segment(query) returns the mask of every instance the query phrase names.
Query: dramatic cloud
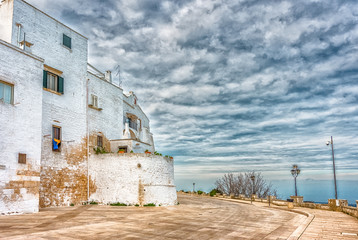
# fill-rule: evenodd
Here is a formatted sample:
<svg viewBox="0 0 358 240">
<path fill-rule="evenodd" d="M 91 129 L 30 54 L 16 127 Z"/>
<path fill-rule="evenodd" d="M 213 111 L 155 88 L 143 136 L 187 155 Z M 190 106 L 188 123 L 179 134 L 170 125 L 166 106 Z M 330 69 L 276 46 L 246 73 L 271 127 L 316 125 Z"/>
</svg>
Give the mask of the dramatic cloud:
<svg viewBox="0 0 358 240">
<path fill-rule="evenodd" d="M 292 164 L 298 164 L 302 170 L 302 178 L 313 179 L 331 179 L 332 166 L 330 148 L 324 144 L 333 134 L 335 143 L 338 178 L 349 180 L 358 179 L 358 9 L 357 1 L 311 0 L 296 1 L 206 0 L 149 1 L 143 0 L 119 1 L 113 0 L 69 1 L 28 0 L 33 4 L 89 38 L 89 62 L 103 70 L 113 70 L 120 64 L 122 85 L 126 91 L 133 90 L 138 95 L 142 108 L 149 116 L 158 151 L 175 156 L 176 181 L 181 188 L 188 181 L 207 181 L 210 186 L 222 173 L 250 170 L 261 171 L 270 179 L 291 179 L 289 170 Z"/>
</svg>

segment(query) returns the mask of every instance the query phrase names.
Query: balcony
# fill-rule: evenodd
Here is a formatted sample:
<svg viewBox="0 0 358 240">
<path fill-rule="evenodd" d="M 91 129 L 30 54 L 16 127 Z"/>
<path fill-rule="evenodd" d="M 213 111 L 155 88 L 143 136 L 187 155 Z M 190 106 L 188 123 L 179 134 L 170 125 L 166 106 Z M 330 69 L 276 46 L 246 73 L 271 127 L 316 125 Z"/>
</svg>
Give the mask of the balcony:
<svg viewBox="0 0 358 240">
<path fill-rule="evenodd" d="M 137 122 L 132 121 L 134 120 L 129 119 L 129 127 L 137 131 L 138 131 L 137 126 L 138 125 Z"/>
</svg>

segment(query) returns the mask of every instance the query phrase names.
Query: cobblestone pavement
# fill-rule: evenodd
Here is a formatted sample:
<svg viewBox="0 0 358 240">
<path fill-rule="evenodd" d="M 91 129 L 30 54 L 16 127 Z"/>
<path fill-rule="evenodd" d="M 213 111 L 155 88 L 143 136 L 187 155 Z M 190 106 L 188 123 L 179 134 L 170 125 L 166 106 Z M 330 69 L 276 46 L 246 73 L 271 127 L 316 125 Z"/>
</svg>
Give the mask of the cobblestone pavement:
<svg viewBox="0 0 358 240">
<path fill-rule="evenodd" d="M 5 216 L 0 216 L 0 239 L 6 239 L 256 239 L 287 239 L 290 235 L 307 217 L 303 215 L 286 211 L 246 204 L 241 204 L 205 197 L 207 198 L 178 194 L 180 205 L 169 207 L 131 207 L 99 206 L 95 205 L 72 207 L 46 208 L 36 214 Z"/>
</svg>

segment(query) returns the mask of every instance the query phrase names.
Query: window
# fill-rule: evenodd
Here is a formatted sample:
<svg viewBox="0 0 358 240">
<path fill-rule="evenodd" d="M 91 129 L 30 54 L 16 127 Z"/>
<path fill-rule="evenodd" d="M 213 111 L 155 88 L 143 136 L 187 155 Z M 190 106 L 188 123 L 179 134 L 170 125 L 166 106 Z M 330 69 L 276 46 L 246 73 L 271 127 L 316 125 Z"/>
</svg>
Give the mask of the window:
<svg viewBox="0 0 358 240">
<path fill-rule="evenodd" d="M 19 152 L 18 159 L 18 163 L 26 164 L 26 154 L 20 153 Z"/>
<path fill-rule="evenodd" d="M 61 77 L 49 71 L 44 70 L 43 75 L 43 86 L 46 90 L 47 89 L 63 94 L 64 92 L 64 79 Z"/>
<path fill-rule="evenodd" d="M 9 83 L 1 82 L 0 80 L 0 101 L 11 104 L 13 103 L 13 85 L 7 84 Z"/>
<path fill-rule="evenodd" d="M 63 35 L 63 45 L 69 48 L 70 50 L 71 48 L 71 38 L 64 34 Z"/>
<path fill-rule="evenodd" d="M 47 88 L 53 90 L 57 92 L 58 90 L 58 76 L 49 72 L 47 72 Z"/>
<path fill-rule="evenodd" d="M 103 137 L 98 135 L 97 138 L 97 147 L 103 147 Z"/>
<path fill-rule="evenodd" d="M 60 151 L 61 145 L 61 127 L 55 126 L 52 127 L 53 132 L 52 147 L 53 151 Z"/>
<path fill-rule="evenodd" d="M 92 95 L 92 106 L 98 108 L 98 97 L 96 95 Z"/>
</svg>

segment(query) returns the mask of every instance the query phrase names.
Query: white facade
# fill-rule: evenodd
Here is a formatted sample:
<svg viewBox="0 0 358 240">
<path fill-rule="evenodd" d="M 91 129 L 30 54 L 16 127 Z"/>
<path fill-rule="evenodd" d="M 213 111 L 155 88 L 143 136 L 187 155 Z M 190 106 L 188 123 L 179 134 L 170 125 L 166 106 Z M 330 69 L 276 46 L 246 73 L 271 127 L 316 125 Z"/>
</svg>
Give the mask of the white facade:
<svg viewBox="0 0 358 240">
<path fill-rule="evenodd" d="M 42 59 L 0 40 L 0 83 L 11 84 L 13 90 L 12 103 L 6 103 L 0 99 L 0 213 L 33 212 L 38 211 L 39 205 L 39 194 L 41 159 L 41 131 L 42 109 L 42 80 L 37 77 L 42 75 L 43 61 Z M 19 164 L 19 154 L 26 154 L 25 162 Z"/>
<path fill-rule="evenodd" d="M 136 155 L 147 150 L 154 152 L 154 142 L 149 126 L 149 120 L 138 104 L 138 100 L 134 93 L 123 94 L 123 89 L 111 82 L 110 72 L 102 73 L 87 63 L 87 38 L 73 30 L 22 0 L 4 0 L 0 6 L 0 38 L 8 43 L 1 41 L 0 80 L 14 86 L 14 102 L 10 104 L 0 103 L 0 158 L 0 171 L 6 172 L 0 176 L 0 203 L 5 201 L 12 193 L 21 191 L 7 208 L 0 208 L 0 212 L 8 212 L 25 211 L 20 207 L 13 207 L 21 201 L 31 199 L 33 204 L 26 211 L 39 207 L 79 204 L 88 200 L 90 196 L 99 196 L 105 202 L 109 202 L 101 188 L 95 184 L 112 183 L 104 178 L 112 175 L 103 174 L 99 178 L 95 171 L 104 173 L 112 167 L 99 165 L 92 169 L 90 164 L 98 164 L 93 159 L 106 158 L 106 154 L 102 155 L 95 155 L 95 151 L 116 153 L 120 149 L 125 149 L 128 154 L 123 155 L 118 159 L 124 163 L 113 163 L 109 160 L 109 164 L 120 164 L 124 173 L 132 170 L 131 165 L 126 163 Z M 23 179 L 29 179 L 37 183 L 25 183 L 38 190 L 34 197 L 29 197 L 28 189 L 18 190 L 9 182 L 17 179 L 24 169 L 28 170 Z M 146 196 L 152 196 L 153 201 L 162 204 L 176 204 L 176 194 L 171 193 L 171 201 L 159 199 L 166 187 L 152 187 Z M 16 163 L 17 154 L 26 151 L 30 165 L 24 166 Z M 126 179 L 130 182 L 138 182 L 138 175 L 128 175 Z M 167 164 L 167 169 L 162 168 L 163 175 L 167 171 L 173 171 L 173 162 Z M 149 166 L 146 172 L 161 175 L 161 170 L 151 171 Z M 144 165 L 146 156 L 151 162 L 154 159 L 147 154 L 141 157 Z M 159 163 L 169 159 L 157 156 L 155 160 Z M 27 139 L 31 142 L 24 147 L 20 139 Z M 138 200 L 138 189 L 130 196 Z M 18 93 L 21 93 L 21 105 L 17 106 Z M 169 175 L 170 181 L 173 182 L 173 174 Z M 101 189 L 102 193 L 96 193 L 96 189 Z M 113 161 L 113 154 L 107 156 Z M 146 180 L 151 177 L 147 173 Z M 117 184 L 127 184 L 123 181 Z M 115 173 L 121 175 L 120 170 Z M 87 170 L 91 169 L 91 175 Z M 152 164 L 153 168 L 158 165 Z"/>
<path fill-rule="evenodd" d="M 152 203 L 163 206 L 177 204 L 176 189 L 174 183 L 174 178 L 173 159 L 143 153 L 139 154 L 129 154 L 120 155 L 116 154 L 99 155 L 91 156 L 89 163 L 90 168 L 89 173 L 96 187 L 96 191 L 90 195 L 90 200 L 105 203 L 123 203 L 129 205 L 143 205 Z"/>
</svg>

